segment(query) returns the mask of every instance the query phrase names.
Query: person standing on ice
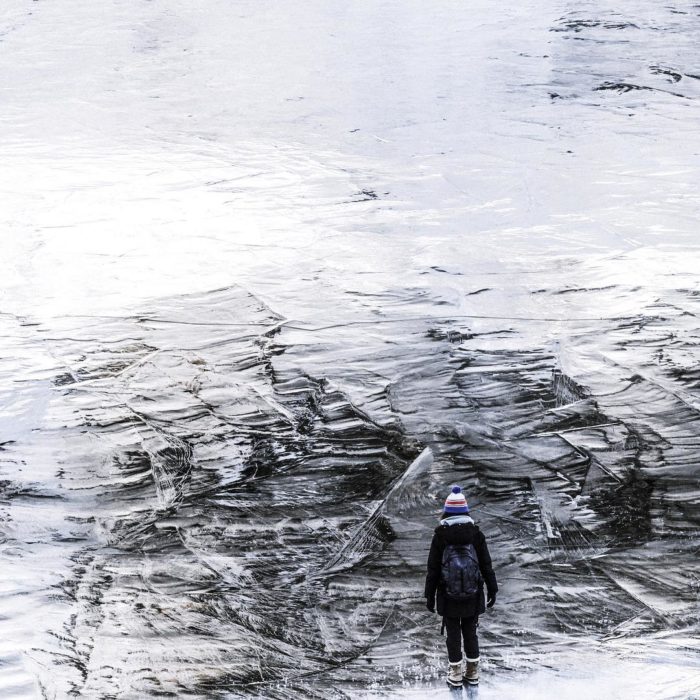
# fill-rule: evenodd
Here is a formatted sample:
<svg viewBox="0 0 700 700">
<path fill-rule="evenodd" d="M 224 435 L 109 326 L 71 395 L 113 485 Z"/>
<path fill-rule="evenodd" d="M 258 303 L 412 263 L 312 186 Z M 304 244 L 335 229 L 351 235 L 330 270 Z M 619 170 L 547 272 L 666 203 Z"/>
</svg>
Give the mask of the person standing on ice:
<svg viewBox="0 0 700 700">
<path fill-rule="evenodd" d="M 470 516 L 467 501 L 459 486 L 454 486 L 445 503 L 439 526 L 435 529 L 428 558 L 425 594 L 428 611 L 434 612 L 437 598 L 437 613 L 443 617 L 443 628 L 447 633 L 446 641 L 449 662 L 448 685 L 459 688 L 465 682 L 471 685 L 478 685 L 479 646 L 477 632 L 479 615 L 495 605 L 498 588 L 485 538 Z M 462 670 L 462 641 L 466 657 L 465 666 Z M 487 604 L 484 603 L 484 583 L 487 591 Z"/>
</svg>

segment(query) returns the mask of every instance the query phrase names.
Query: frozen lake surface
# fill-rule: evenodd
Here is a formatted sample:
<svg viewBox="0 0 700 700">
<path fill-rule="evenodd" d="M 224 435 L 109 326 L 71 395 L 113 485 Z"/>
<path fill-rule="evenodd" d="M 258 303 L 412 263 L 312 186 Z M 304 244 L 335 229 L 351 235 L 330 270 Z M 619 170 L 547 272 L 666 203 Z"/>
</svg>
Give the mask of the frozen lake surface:
<svg viewBox="0 0 700 700">
<path fill-rule="evenodd" d="M 496 607 L 481 619 L 483 684 L 463 697 L 668 700 L 700 698 L 700 323 L 700 134 L 700 6 L 689 3 L 525 0 L 506 6 L 485 2 L 208 0 L 205 4 L 178 0 L 7 0 L 0 10 L 1 130 L 0 421 L 0 697 L 5 698 L 446 698 L 444 642 L 421 597 L 430 534 L 449 484 L 461 482 L 490 546 L 501 589 Z"/>
</svg>

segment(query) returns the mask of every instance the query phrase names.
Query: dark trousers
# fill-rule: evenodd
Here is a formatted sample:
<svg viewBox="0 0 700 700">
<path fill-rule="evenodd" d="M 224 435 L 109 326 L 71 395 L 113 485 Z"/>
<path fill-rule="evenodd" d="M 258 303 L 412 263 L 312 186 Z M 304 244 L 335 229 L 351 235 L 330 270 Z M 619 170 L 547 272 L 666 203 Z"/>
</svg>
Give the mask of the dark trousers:
<svg viewBox="0 0 700 700">
<path fill-rule="evenodd" d="M 462 640 L 467 659 L 479 659 L 479 646 L 477 634 L 478 620 L 478 615 L 470 617 L 460 618 L 445 617 L 446 641 L 449 661 L 452 663 L 458 662 L 462 660 Z"/>
</svg>

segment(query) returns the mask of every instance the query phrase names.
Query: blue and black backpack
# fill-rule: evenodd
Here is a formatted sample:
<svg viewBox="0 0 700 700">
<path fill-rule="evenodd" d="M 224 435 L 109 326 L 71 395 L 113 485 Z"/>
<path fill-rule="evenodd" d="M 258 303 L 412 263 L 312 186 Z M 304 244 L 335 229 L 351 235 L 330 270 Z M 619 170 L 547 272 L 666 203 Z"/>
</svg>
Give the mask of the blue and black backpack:
<svg viewBox="0 0 700 700">
<path fill-rule="evenodd" d="M 441 573 L 446 595 L 449 599 L 457 601 L 469 601 L 479 591 L 483 581 L 475 548 L 472 544 L 448 544 L 443 551 Z"/>
</svg>

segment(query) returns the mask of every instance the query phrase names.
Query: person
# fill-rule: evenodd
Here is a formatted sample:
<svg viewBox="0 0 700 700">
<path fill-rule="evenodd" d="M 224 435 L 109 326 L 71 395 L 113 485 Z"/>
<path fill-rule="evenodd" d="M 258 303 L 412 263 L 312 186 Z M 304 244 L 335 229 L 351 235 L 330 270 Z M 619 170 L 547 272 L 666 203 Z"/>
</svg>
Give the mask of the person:
<svg viewBox="0 0 700 700">
<path fill-rule="evenodd" d="M 478 684 L 479 646 L 477 631 L 479 615 L 495 605 L 498 588 L 485 538 L 470 516 L 467 501 L 459 486 L 454 486 L 446 499 L 439 526 L 435 529 L 428 556 L 425 596 L 428 610 L 434 613 L 437 600 L 437 613 L 443 617 L 443 628 L 447 633 L 446 642 L 449 665 L 447 681 L 450 686 L 459 687 L 465 681 L 472 686 Z M 464 672 L 462 668 L 462 641 L 466 657 Z M 487 590 L 487 603 L 484 605 L 484 582 Z"/>
</svg>

